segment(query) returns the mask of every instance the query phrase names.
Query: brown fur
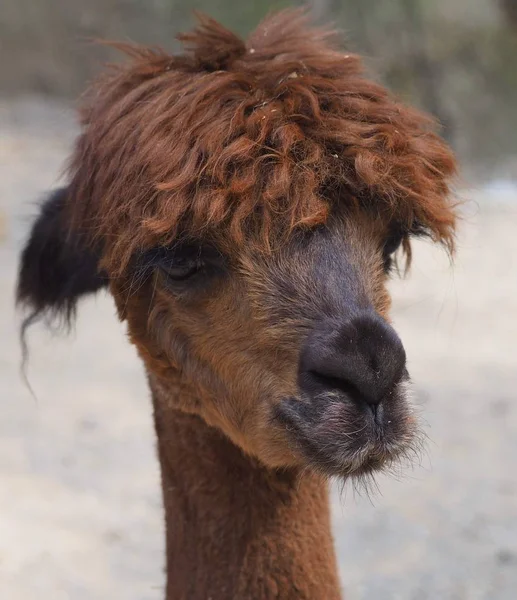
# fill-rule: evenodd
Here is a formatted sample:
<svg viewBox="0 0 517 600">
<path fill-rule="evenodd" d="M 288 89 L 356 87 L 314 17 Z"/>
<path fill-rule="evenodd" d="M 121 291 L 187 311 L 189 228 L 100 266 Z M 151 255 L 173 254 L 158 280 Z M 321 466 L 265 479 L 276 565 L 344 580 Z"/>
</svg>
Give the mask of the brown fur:
<svg viewBox="0 0 517 600">
<path fill-rule="evenodd" d="M 39 313 L 45 310 L 72 312 L 78 297 L 107 283 L 146 367 L 152 387 L 167 525 L 167 600 L 286 599 L 334 600 L 340 597 L 331 540 L 325 475 L 350 476 L 389 466 L 414 445 L 418 425 L 402 388 L 406 375 L 402 374 L 386 397 L 386 429 L 374 436 L 358 405 L 336 388 L 313 395 L 302 393 L 298 378 L 301 353 L 315 334 L 319 344 L 336 331 L 352 331 L 346 344 L 355 343 L 353 322 L 372 323 L 372 331 L 380 331 L 381 354 L 390 356 L 385 339 L 397 340 L 388 325 L 387 260 L 400 242 L 408 254 L 411 235 L 427 235 L 452 250 L 455 216 L 449 192 L 456 164 L 450 150 L 433 131 L 433 121 L 398 102 L 386 90 L 364 77 L 359 57 L 340 52 L 330 32 L 310 28 L 303 13 L 290 10 L 267 18 L 245 43 L 206 16 L 194 32 L 182 36 L 186 53 L 172 57 L 160 51 L 124 46 L 132 61 L 112 69 L 92 87 L 83 102 L 83 129 L 70 163 L 70 187 L 58 193 L 43 215 L 24 254 L 18 297 Z M 193 283 L 171 282 L 162 255 L 173 264 L 175 252 L 189 243 L 216 253 L 216 263 Z M 88 277 L 70 277 L 81 265 Z M 52 261 L 61 263 L 61 272 L 47 268 Z M 90 271 L 93 260 L 103 278 Z"/>
<path fill-rule="evenodd" d="M 198 31 L 182 36 L 190 50 L 176 58 L 155 50 L 123 46 L 133 61 L 118 67 L 97 82 L 89 92 L 83 106 L 83 132 L 77 144 L 71 167 L 72 220 L 104 243 L 102 266 L 119 276 L 137 250 L 171 243 L 182 232 L 201 237 L 214 232 L 238 244 L 257 236 L 262 248 L 270 248 L 272 234 L 287 234 L 296 227 L 323 224 L 335 203 L 369 205 L 384 219 L 400 220 L 410 231 L 416 222 L 434 237 L 451 247 L 453 220 L 448 200 L 449 180 L 456 167 L 449 149 L 432 131 L 433 121 L 396 101 L 385 89 L 364 77 L 358 56 L 340 53 L 329 32 L 308 28 L 303 12 L 284 11 L 264 21 L 245 43 L 209 18 L 203 17 Z"/>
<path fill-rule="evenodd" d="M 294 471 L 273 472 L 247 457 L 216 430 L 208 427 L 197 417 L 164 410 L 155 396 L 155 415 L 159 441 L 158 446 L 163 476 L 164 501 L 167 520 L 167 542 L 168 570 L 167 599 L 268 600 L 276 598 L 284 600 L 336 600 L 340 598 L 332 540 L 329 534 L 330 521 L 327 484 L 319 475 L 308 474 L 301 480 Z M 192 462 L 193 453 L 199 458 Z"/>
</svg>

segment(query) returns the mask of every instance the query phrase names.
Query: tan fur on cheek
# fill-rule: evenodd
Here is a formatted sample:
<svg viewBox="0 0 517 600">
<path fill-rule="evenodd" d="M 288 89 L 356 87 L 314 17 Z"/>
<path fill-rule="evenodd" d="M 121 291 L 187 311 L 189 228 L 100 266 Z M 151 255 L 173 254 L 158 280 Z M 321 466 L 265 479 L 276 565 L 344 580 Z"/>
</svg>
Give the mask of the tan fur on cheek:
<svg viewBox="0 0 517 600">
<path fill-rule="evenodd" d="M 211 321 L 198 324 L 200 307 L 190 315 L 165 292 L 159 289 L 143 288 L 128 298 L 120 292 L 127 288 L 122 284 L 112 290 L 120 315 L 127 320 L 129 337 L 145 364 L 149 375 L 162 391 L 160 398 L 171 408 L 198 415 L 208 424 L 219 429 L 247 454 L 257 457 L 270 466 L 294 465 L 297 460 L 289 449 L 283 434 L 271 426 L 271 409 L 279 394 L 278 389 L 283 387 L 285 395 L 294 391 L 295 370 L 291 376 L 293 381 L 287 386 L 285 378 L 274 374 L 282 371 L 282 364 L 267 353 L 260 350 L 261 326 L 256 322 L 254 330 L 245 313 L 240 320 L 238 307 L 228 303 L 228 293 L 222 293 L 217 299 L 210 302 Z M 225 332 L 229 314 L 233 317 L 234 332 Z M 223 350 L 220 339 L 226 339 Z"/>
</svg>

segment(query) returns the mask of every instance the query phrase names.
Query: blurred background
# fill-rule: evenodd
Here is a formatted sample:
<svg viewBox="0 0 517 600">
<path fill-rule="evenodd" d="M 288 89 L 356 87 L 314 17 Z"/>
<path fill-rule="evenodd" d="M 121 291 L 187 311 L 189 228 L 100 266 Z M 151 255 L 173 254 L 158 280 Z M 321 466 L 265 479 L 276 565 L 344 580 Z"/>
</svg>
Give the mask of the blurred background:
<svg viewBox="0 0 517 600">
<path fill-rule="evenodd" d="M 459 155 L 462 176 L 456 193 L 464 202 L 458 238 L 458 254 L 453 268 L 440 250 L 418 242 L 411 276 L 393 282 L 394 320 L 407 348 L 417 401 L 427 424 L 428 448 L 420 463 L 397 478 L 378 477 L 379 489 L 369 497 L 348 487 L 333 496 L 334 528 L 346 600 L 515 600 L 517 583 L 517 0 L 314 0 L 308 4 L 318 23 L 332 22 L 342 32 L 347 48 L 363 54 L 371 74 L 407 100 L 433 113 L 443 123 L 442 133 Z M 29 376 L 34 398 L 20 376 L 19 319 L 12 306 L 17 257 L 42 193 L 57 184 L 77 129 L 73 107 L 77 97 L 106 61 L 116 59 L 109 49 L 91 44 L 92 37 L 140 42 L 177 50 L 174 34 L 193 25 L 192 9 L 203 10 L 244 35 L 268 12 L 297 2 L 203 0 L 0 0 L 0 598 L 12 600 L 81 600 L 120 597 L 129 600 L 160 600 L 163 596 L 163 533 L 160 492 L 149 401 L 143 372 L 107 297 L 84 301 L 74 335 L 64 339 L 37 327 L 31 331 Z"/>
</svg>

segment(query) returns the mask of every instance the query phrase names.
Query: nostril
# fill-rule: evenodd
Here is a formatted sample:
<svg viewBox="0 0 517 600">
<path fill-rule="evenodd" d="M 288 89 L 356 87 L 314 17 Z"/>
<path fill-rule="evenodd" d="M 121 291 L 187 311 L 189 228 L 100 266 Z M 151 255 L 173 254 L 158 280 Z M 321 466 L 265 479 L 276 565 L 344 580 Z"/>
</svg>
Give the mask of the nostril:
<svg viewBox="0 0 517 600">
<path fill-rule="evenodd" d="M 375 417 L 381 408 L 380 405 L 383 399 L 379 398 L 374 398 L 360 390 L 358 386 L 351 381 L 330 375 L 323 374 L 313 370 L 309 370 L 304 378 L 306 383 L 305 388 L 311 387 L 312 393 L 335 391 L 340 392 L 348 399 L 360 406 L 369 407 Z M 307 379 L 310 379 L 310 383 L 307 387 Z"/>
<path fill-rule="evenodd" d="M 334 376 L 323 374 L 313 370 L 307 372 L 313 380 L 323 389 L 329 390 L 327 389 L 337 390 L 343 392 L 354 400 L 360 401 L 362 395 L 358 388 L 351 382 Z"/>
<path fill-rule="evenodd" d="M 360 406 L 370 409 L 376 421 L 381 421 L 384 409 L 383 404 L 384 397 L 381 397 L 366 393 L 351 381 L 330 375 L 323 374 L 313 370 L 309 370 L 301 380 L 305 382 L 304 389 L 313 393 L 337 391 L 344 395 L 346 399 L 351 401 Z M 307 385 L 309 379 L 309 385 Z"/>
<path fill-rule="evenodd" d="M 316 394 L 324 392 L 337 392 L 342 394 L 348 399 L 360 406 L 369 407 L 375 416 L 382 409 L 381 405 L 383 401 L 390 392 L 385 393 L 384 388 L 379 388 L 376 381 L 370 381 L 366 377 L 353 379 L 341 377 L 324 373 L 320 371 L 310 369 L 299 374 L 299 382 L 302 389 L 311 394 Z M 392 383 L 394 387 L 400 379 Z M 373 377 L 376 380 L 377 376 Z"/>
</svg>

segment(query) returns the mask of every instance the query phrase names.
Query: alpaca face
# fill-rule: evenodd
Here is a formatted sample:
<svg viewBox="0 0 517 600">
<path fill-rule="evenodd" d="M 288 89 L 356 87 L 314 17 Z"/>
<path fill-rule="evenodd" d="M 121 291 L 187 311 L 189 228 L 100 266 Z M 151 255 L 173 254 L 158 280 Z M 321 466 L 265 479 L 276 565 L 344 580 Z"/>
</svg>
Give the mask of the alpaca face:
<svg viewBox="0 0 517 600">
<path fill-rule="evenodd" d="M 146 252 L 133 261 L 133 270 L 111 287 L 123 318 L 127 319 L 130 334 L 146 364 L 161 401 L 182 410 L 199 414 L 209 424 L 217 427 L 245 451 L 271 466 L 308 465 L 333 476 L 360 473 L 390 463 L 412 443 L 416 426 L 406 397 L 407 376 L 403 346 L 386 319 L 390 300 L 385 287 L 390 256 L 402 240 L 397 228 L 357 213 L 353 217 L 335 213 L 326 226 L 301 232 L 273 253 L 266 255 L 250 248 L 236 248 L 222 240 L 190 242 Z"/>
<path fill-rule="evenodd" d="M 108 286 L 148 371 L 153 389 L 163 406 L 198 414 L 248 453 L 270 466 L 304 465 L 332 474 L 360 474 L 389 464 L 410 447 L 417 427 L 406 398 L 407 379 L 403 346 L 387 320 L 390 301 L 385 286 L 392 254 L 401 243 L 408 254 L 410 235 L 424 235 L 453 249 L 455 211 L 449 197 L 456 162 L 448 146 L 434 133 L 432 120 L 397 101 L 381 86 L 365 78 L 359 57 L 341 52 L 329 33 L 310 27 L 303 14 L 286 12 L 267 18 L 246 42 L 208 18 L 196 30 L 182 37 L 188 47 L 177 57 L 149 49 L 127 48 L 133 60 L 101 77 L 85 97 L 81 132 L 70 161 L 68 188 L 53 193 L 36 223 L 23 256 L 17 297 L 37 314 L 73 316 L 78 297 Z"/>
<path fill-rule="evenodd" d="M 411 447 L 417 427 L 406 395 L 408 378 L 402 344 L 387 321 L 390 301 L 386 286 L 392 255 L 410 234 L 397 223 L 382 220 L 365 211 L 335 210 L 325 225 L 297 231 L 273 252 L 262 252 L 254 246 L 237 245 L 224 236 L 186 241 L 147 250 L 134 256 L 122 276 L 114 277 L 99 271 L 96 250 L 71 237 L 66 215 L 67 188 L 55 192 L 43 207 L 23 254 L 18 291 L 20 300 L 30 305 L 36 314 L 45 310 L 71 316 L 78 298 L 108 285 L 122 318 L 127 321 L 129 334 L 145 363 L 153 389 L 163 406 L 196 414 L 221 431 L 246 452 L 273 467 L 308 466 L 326 474 L 339 475 L 361 474 L 388 465 Z"/>
</svg>

